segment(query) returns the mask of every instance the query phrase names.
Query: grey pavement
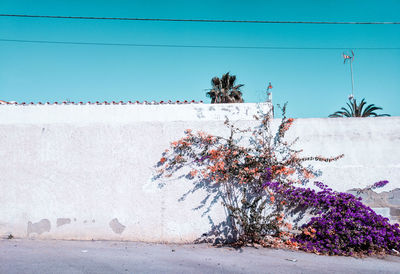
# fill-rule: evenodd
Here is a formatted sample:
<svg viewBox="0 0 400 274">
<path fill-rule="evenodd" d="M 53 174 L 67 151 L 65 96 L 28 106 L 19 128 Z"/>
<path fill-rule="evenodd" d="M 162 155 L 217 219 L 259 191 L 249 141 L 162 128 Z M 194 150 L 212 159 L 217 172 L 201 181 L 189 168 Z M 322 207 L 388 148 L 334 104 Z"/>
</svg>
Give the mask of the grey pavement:
<svg viewBox="0 0 400 274">
<path fill-rule="evenodd" d="M 237 249 L 227 247 L 217 248 L 203 244 L 197 245 L 154 244 L 131 242 L 92 241 L 55 241 L 11 239 L 13 240 L 0 240 L 0 273 L 400 273 L 400 257 L 394 256 L 359 258 L 328 256 L 320 256 L 298 251 L 279 250 L 263 248 L 258 249 L 249 247 Z"/>
</svg>

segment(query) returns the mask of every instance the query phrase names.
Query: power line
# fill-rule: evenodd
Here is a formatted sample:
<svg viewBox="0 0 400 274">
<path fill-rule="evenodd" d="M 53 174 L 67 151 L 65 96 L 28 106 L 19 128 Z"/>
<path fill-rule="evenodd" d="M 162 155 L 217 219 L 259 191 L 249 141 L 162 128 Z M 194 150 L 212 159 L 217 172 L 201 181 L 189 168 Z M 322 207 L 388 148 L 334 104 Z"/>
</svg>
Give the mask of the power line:
<svg viewBox="0 0 400 274">
<path fill-rule="evenodd" d="M 50 44 L 82 45 L 107 46 L 115 46 L 138 47 L 148 47 L 171 48 L 198 48 L 221 49 L 245 49 L 286 50 L 345 50 L 350 49 L 347 47 L 298 47 L 264 46 L 229 46 L 221 45 L 223 46 L 213 45 L 193 45 L 171 44 L 144 44 L 122 43 L 114 43 L 92 42 L 84 42 L 62 41 L 36 40 L 7 39 L 0 39 L 0 42 L 8 42 L 27 43 Z M 400 47 L 351 47 L 351 49 L 356 50 L 400 50 Z"/>
<path fill-rule="evenodd" d="M 47 15 L 39 15 L 17 14 L 0 14 L 0 17 L 7 17 L 30 18 L 57 19 L 68 19 L 91 20 L 110 20 L 133 21 L 148 21 L 171 22 L 186 22 L 209 23 L 245 23 L 268 24 L 341 24 L 364 25 L 389 25 L 400 24 L 400 22 L 391 21 L 385 22 L 379 22 L 367 21 L 361 22 L 339 21 L 286 21 L 264 20 L 230 20 L 208 19 L 182 19 L 160 18 L 140 18 L 118 17 L 100 17 L 78 16 L 69 16 Z"/>
</svg>

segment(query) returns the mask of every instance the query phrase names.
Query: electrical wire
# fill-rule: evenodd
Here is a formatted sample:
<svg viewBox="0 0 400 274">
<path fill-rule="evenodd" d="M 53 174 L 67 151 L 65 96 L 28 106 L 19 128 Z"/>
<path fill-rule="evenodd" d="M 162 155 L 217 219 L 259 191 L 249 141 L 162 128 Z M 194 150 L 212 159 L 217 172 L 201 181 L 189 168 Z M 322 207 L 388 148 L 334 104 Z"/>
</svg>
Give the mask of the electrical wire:
<svg viewBox="0 0 400 274">
<path fill-rule="evenodd" d="M 113 43 L 91 42 L 83 42 L 61 41 L 37 40 L 6 39 L 1 39 L 0 37 L 0 42 L 8 42 L 27 43 L 50 44 L 80 45 L 108 46 L 114 46 L 137 47 L 147 47 L 170 48 L 197 48 L 220 49 L 245 49 L 268 50 L 347 50 L 350 48 L 340 47 L 292 47 L 270 46 L 230 46 L 220 45 L 222 46 L 214 45 L 193 45 L 171 44 L 144 44 L 122 43 Z M 350 47 L 351 49 L 356 50 L 400 50 L 400 47 Z"/>
<path fill-rule="evenodd" d="M 392 21 L 385 22 L 367 21 L 361 22 L 339 21 L 290 21 L 268 20 L 230 20 L 208 19 L 183 19 L 161 18 L 141 18 L 119 17 L 101 17 L 79 16 L 69 16 L 47 15 L 40 15 L 18 14 L 0 14 L 0 17 L 32 18 L 55 19 L 68 19 L 91 20 L 110 20 L 133 21 L 147 21 L 170 22 L 186 22 L 209 23 L 244 23 L 267 24 L 335 24 L 368 25 L 395 25 L 400 24 L 400 22 Z"/>
</svg>

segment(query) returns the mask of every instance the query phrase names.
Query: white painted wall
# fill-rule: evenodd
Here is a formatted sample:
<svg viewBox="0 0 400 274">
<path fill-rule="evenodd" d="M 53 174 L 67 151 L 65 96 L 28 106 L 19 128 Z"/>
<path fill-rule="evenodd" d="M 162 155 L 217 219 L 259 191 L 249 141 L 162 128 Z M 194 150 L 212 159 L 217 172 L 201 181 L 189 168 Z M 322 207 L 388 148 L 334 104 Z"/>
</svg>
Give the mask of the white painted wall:
<svg viewBox="0 0 400 274">
<path fill-rule="evenodd" d="M 224 120 L 227 115 L 233 120 L 240 120 L 252 118 L 259 108 L 266 110 L 269 106 L 269 103 L 255 104 L 250 103 L 238 104 L 231 104 L 215 105 L 198 103 L 180 104 L 112 104 L 108 105 L 104 104 L 69 104 L 57 105 L 51 104 L 41 105 L 37 104 L 17 105 L 1 105 L 0 112 L 0 120 L 2 124 L 37 124 L 72 123 L 77 124 L 100 123 L 123 123 L 146 122 L 198 121 L 219 121 Z"/>
<path fill-rule="evenodd" d="M 386 179 L 391 182 L 385 187 L 376 191 L 378 192 L 385 191 L 400 187 L 400 117 L 372 117 L 370 118 L 323 118 L 301 119 L 295 120 L 293 128 L 289 132 L 288 137 L 294 138 L 296 136 L 300 137 L 299 145 L 304 151 L 303 156 L 321 155 L 324 156 L 335 156 L 342 153 L 346 156 L 336 162 L 326 163 L 317 162 L 313 165 L 319 168 L 323 171 L 323 175 L 318 179 L 332 186 L 333 189 L 340 191 L 346 191 L 352 188 L 362 188 L 375 182 Z"/>
<path fill-rule="evenodd" d="M 228 131 L 223 124 L 226 114 L 233 120 L 239 120 L 238 125 L 247 126 L 253 124 L 252 117 L 256 112 L 257 104 L 210 105 L 206 104 L 185 104 L 181 105 L 47 105 L 0 105 L 0 235 L 6 235 L 10 233 L 17 237 L 64 239 L 96 239 L 133 240 L 157 242 L 190 242 L 211 229 L 208 216 L 217 224 L 224 219 L 223 209 L 218 202 L 204 217 L 203 210 L 194 210 L 206 196 L 203 190 L 188 195 L 187 199 L 179 201 L 183 194 L 192 189 L 192 181 L 183 179 L 166 179 L 166 187 L 159 189 L 157 181 L 153 181 L 154 167 L 171 141 L 181 138 L 185 129 L 202 130 L 213 134 L 226 135 Z M 299 146 L 303 146 L 306 155 L 319 155 L 328 156 L 345 153 L 345 158 L 337 162 L 319 166 L 323 172 L 322 180 L 338 190 L 344 191 L 354 187 L 361 187 L 386 178 L 392 182 L 384 190 L 400 187 L 400 117 L 383 118 L 345 119 L 297 119 L 290 134 L 301 136 Z M 270 105 L 264 104 L 258 107 L 268 110 Z"/>
</svg>

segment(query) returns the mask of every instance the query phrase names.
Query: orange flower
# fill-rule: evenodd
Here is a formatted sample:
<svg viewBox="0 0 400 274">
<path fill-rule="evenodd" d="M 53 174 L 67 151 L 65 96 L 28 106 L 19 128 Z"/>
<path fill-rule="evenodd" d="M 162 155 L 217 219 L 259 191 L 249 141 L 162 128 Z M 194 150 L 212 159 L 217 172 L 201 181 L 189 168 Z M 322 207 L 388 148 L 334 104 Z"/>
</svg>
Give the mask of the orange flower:
<svg viewBox="0 0 400 274">
<path fill-rule="evenodd" d="M 311 233 L 315 233 L 316 231 L 313 227 L 311 230 Z"/>
<path fill-rule="evenodd" d="M 303 173 L 304 177 L 308 179 L 315 177 L 313 176 L 315 175 L 310 172 L 306 170 L 304 170 Z"/>
<path fill-rule="evenodd" d="M 294 120 L 293 118 L 289 118 L 285 123 L 281 125 L 282 129 L 281 127 L 280 132 L 281 130 L 283 131 L 287 131 L 291 126 Z"/>
<path fill-rule="evenodd" d="M 205 138 L 205 133 L 201 131 L 198 131 L 197 133 L 200 138 Z"/>
<path fill-rule="evenodd" d="M 286 223 L 285 225 L 290 231 L 292 228 L 292 224 L 288 223 Z"/>
<path fill-rule="evenodd" d="M 285 171 L 285 175 L 290 175 L 294 173 L 295 171 L 295 169 L 291 168 L 290 168 Z"/>
<path fill-rule="evenodd" d="M 183 158 L 181 155 L 177 155 L 174 160 L 179 163 L 182 162 L 183 162 L 184 159 Z"/>
<path fill-rule="evenodd" d="M 210 152 L 209 150 L 210 157 L 211 159 L 215 159 L 219 156 L 219 152 L 216 150 L 211 150 Z"/>
<path fill-rule="evenodd" d="M 190 171 L 190 176 L 194 177 L 195 176 L 196 176 L 198 171 L 197 170 L 194 170 Z"/>
<path fill-rule="evenodd" d="M 271 203 L 274 203 L 275 199 L 274 195 L 273 197 L 272 195 L 270 198 Z"/>
<path fill-rule="evenodd" d="M 165 163 L 167 159 L 164 157 L 163 156 L 160 160 L 160 163 L 163 164 Z"/>
</svg>

